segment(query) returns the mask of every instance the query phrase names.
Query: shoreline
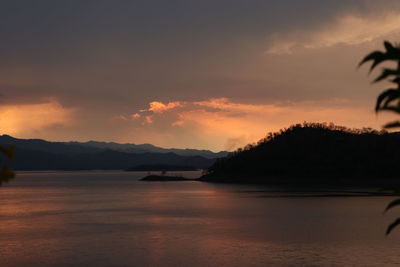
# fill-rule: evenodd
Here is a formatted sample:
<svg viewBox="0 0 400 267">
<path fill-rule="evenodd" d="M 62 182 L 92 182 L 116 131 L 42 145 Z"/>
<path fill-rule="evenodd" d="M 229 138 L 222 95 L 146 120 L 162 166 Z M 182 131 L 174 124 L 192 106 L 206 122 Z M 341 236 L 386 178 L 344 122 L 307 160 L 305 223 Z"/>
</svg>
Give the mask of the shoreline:
<svg viewBox="0 0 400 267">
<path fill-rule="evenodd" d="M 199 177 L 199 181 L 215 183 L 260 185 L 293 186 L 325 186 L 336 187 L 334 186 L 343 187 L 381 187 L 385 188 L 388 187 L 397 187 L 400 191 L 400 177 L 383 177 L 379 178 L 375 176 L 374 177 L 356 176 L 330 176 L 328 175 L 316 177 L 309 177 L 299 176 L 295 177 L 291 176 L 270 176 L 264 175 L 260 176 L 252 175 L 219 175 L 207 174 Z"/>
<path fill-rule="evenodd" d="M 310 180 L 309 183 L 302 183 L 297 181 L 297 183 L 285 181 L 286 182 L 280 181 L 280 183 L 267 182 L 259 183 L 251 183 L 243 181 L 239 182 L 222 182 L 210 181 L 199 178 L 187 178 L 179 176 L 172 176 L 150 175 L 142 178 L 138 181 L 161 182 L 182 182 L 187 181 L 202 182 L 221 185 L 234 186 L 238 188 L 235 192 L 246 194 L 261 194 L 257 197 L 391 197 L 400 196 L 400 184 L 392 188 L 389 186 L 380 184 L 338 183 L 312 183 Z M 247 186 L 246 190 L 240 190 L 240 186 Z M 255 189 L 253 190 L 249 190 L 248 186 Z"/>
</svg>

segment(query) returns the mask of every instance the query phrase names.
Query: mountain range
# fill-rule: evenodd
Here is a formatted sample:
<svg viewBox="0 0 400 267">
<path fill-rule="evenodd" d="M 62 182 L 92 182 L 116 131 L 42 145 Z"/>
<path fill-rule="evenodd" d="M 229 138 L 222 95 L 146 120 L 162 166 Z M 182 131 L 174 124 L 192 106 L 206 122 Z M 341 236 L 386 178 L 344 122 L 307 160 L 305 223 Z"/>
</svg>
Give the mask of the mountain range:
<svg viewBox="0 0 400 267">
<path fill-rule="evenodd" d="M 193 166 L 200 169 L 207 168 L 215 162 L 215 159 L 226 156 L 229 152 L 223 151 L 217 153 L 207 150 L 185 149 L 168 149 L 159 147 L 149 144 L 135 145 L 137 144 L 122 144 L 110 142 L 98 142 L 94 141 L 84 142 L 51 142 L 39 139 L 20 139 L 12 137 L 8 135 L 0 135 L 0 145 L 16 145 L 15 157 L 13 164 L 14 170 L 86 170 L 101 169 L 105 170 L 120 169 L 128 169 L 139 165 L 148 164 L 160 164 L 186 166 Z"/>
</svg>

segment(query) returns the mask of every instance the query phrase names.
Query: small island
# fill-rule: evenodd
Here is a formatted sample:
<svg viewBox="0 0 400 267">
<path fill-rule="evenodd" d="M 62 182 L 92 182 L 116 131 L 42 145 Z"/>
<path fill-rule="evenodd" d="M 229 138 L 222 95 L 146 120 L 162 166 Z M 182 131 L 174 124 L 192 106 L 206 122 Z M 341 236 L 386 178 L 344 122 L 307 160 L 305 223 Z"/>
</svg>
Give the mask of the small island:
<svg viewBox="0 0 400 267">
<path fill-rule="evenodd" d="M 143 165 L 139 165 L 126 169 L 126 171 L 195 171 L 199 169 L 193 166 L 181 165 L 160 164 L 141 164 Z"/>
<path fill-rule="evenodd" d="M 179 176 L 175 176 L 157 175 L 149 175 L 145 177 L 139 180 L 142 181 L 146 181 L 153 182 L 157 181 L 161 182 L 174 181 L 191 181 L 195 179 L 190 179 Z"/>
</svg>

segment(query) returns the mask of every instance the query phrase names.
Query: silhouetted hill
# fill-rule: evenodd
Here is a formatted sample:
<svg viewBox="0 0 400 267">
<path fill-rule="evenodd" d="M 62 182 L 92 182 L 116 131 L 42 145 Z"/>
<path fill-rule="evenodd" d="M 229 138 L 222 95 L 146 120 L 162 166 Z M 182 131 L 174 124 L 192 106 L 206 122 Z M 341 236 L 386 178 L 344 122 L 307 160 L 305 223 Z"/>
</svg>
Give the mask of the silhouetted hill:
<svg viewBox="0 0 400 267">
<path fill-rule="evenodd" d="M 5 146 L 16 145 L 15 158 L 13 161 L 13 166 L 15 170 L 91 170 L 95 169 L 104 170 L 110 170 L 125 169 L 139 165 L 148 164 L 157 164 L 187 166 L 192 166 L 199 169 L 203 169 L 208 167 L 216 160 L 196 155 L 188 156 L 179 155 L 160 148 L 161 153 L 150 152 L 144 149 L 149 145 L 143 145 L 143 149 L 135 153 L 133 149 L 128 149 L 124 152 L 108 148 L 107 145 L 89 146 L 76 142 L 50 142 L 39 139 L 20 139 L 12 137 L 8 135 L 2 135 L 0 138 L 0 144 Z M 110 143 L 117 148 L 120 144 L 115 143 Z M 109 144 L 109 143 L 93 142 L 100 144 Z M 197 150 L 193 150 L 193 155 Z"/>
<path fill-rule="evenodd" d="M 90 141 L 85 143 L 73 142 L 51 142 L 39 139 L 20 139 L 12 137 L 8 135 L 2 135 L 0 138 L 0 144 L 5 146 L 16 145 L 15 157 L 13 164 L 15 170 L 81 170 L 102 169 L 106 170 L 115 169 L 125 169 L 134 167 L 138 165 L 149 164 L 156 165 L 193 166 L 194 168 L 203 169 L 209 167 L 215 160 L 214 158 L 227 154 L 226 152 L 212 153 L 214 152 L 204 150 L 178 149 L 165 149 L 147 144 L 141 145 L 110 143 Z"/>
<path fill-rule="evenodd" d="M 218 160 L 208 169 L 207 174 L 203 176 L 201 180 L 217 182 L 242 183 L 301 183 L 305 182 L 331 184 L 337 183 L 359 184 L 370 182 L 376 183 L 383 179 L 400 180 L 400 133 L 377 132 L 371 129 L 350 129 L 338 126 L 316 123 L 305 123 L 295 125 L 276 133 L 270 134 L 256 144 L 247 146 L 233 153 L 229 156 Z"/>
<path fill-rule="evenodd" d="M 76 145 L 70 145 L 60 142 L 49 142 L 44 140 L 38 139 L 20 139 L 12 137 L 8 135 L 0 135 L 0 145 L 4 145 L 6 146 L 10 145 L 14 145 L 20 149 L 33 150 L 52 153 L 55 154 L 68 154 L 73 155 L 71 154 L 88 153 L 97 153 L 103 150 L 102 149 L 96 148 L 90 148 L 82 146 Z"/>
<path fill-rule="evenodd" d="M 70 154 L 68 155 L 83 153 L 96 153 L 107 150 L 112 150 L 121 152 L 138 154 L 145 153 L 174 153 L 183 156 L 200 156 L 212 159 L 226 156 L 229 152 L 223 151 L 217 153 L 207 150 L 185 149 L 167 149 L 154 146 L 150 144 L 134 145 L 136 144 L 122 144 L 111 142 L 99 142 L 95 141 L 83 142 L 51 142 L 39 139 L 20 139 L 12 137 L 8 135 L 0 135 L 0 145 L 15 145 L 21 149 L 33 150 L 52 153 L 55 154 Z"/>
</svg>

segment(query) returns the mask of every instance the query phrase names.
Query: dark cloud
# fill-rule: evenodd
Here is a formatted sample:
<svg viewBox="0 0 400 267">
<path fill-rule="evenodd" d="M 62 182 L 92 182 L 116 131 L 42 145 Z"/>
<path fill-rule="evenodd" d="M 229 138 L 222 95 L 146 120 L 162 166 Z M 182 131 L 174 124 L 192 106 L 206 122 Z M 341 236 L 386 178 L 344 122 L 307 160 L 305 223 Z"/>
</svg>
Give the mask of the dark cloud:
<svg viewBox="0 0 400 267">
<path fill-rule="evenodd" d="M 81 132 L 89 131 L 102 132 L 104 118 L 139 110 L 152 101 L 194 101 L 222 97 L 229 97 L 242 103 L 266 103 L 276 101 L 299 101 L 311 99 L 338 98 L 369 98 L 373 93 L 361 95 L 360 82 L 366 77 L 354 73 L 353 67 L 357 61 L 370 47 L 331 47 L 289 56 L 269 56 L 264 53 L 270 45 L 271 36 L 298 31 L 312 31 L 324 25 L 328 27 L 342 14 L 380 14 L 386 9 L 392 11 L 399 7 L 398 1 L 344 0 L 329 1 L 313 0 L 206 0 L 198 1 L 176 0 L 144 0 L 140 1 L 108 0 L 71 0 L 65 1 L 43 0 L 5 0 L 0 3 L 0 91 L 10 103 L 34 103 L 50 97 L 56 99 L 65 107 L 78 107 L 81 113 Z M 341 57 L 337 56 L 344 51 L 348 54 Z"/>
<path fill-rule="evenodd" d="M 147 102 L 155 98 L 196 97 L 207 97 L 218 88 L 221 96 L 228 94 L 237 95 L 238 87 L 260 87 L 256 79 L 240 78 L 240 67 L 258 63 L 267 45 L 267 38 L 270 34 L 327 23 L 338 14 L 347 10 L 367 10 L 368 1 L 356 0 L 348 1 L 291 0 L 249 1 L 238 0 L 170 1 L 108 1 L 104 0 L 66 1 L 59 2 L 49 0 L 27 1 L 2 1 L 0 11 L 0 34 L 2 38 L 0 45 L 0 86 L 42 88 L 37 90 L 38 96 L 52 95 L 76 99 L 77 92 L 89 102 L 97 102 L 104 98 L 108 101 L 132 98 L 134 102 Z M 114 97 L 117 92 L 122 97 Z M 26 81 L 21 86 L 20 80 Z"/>
</svg>

